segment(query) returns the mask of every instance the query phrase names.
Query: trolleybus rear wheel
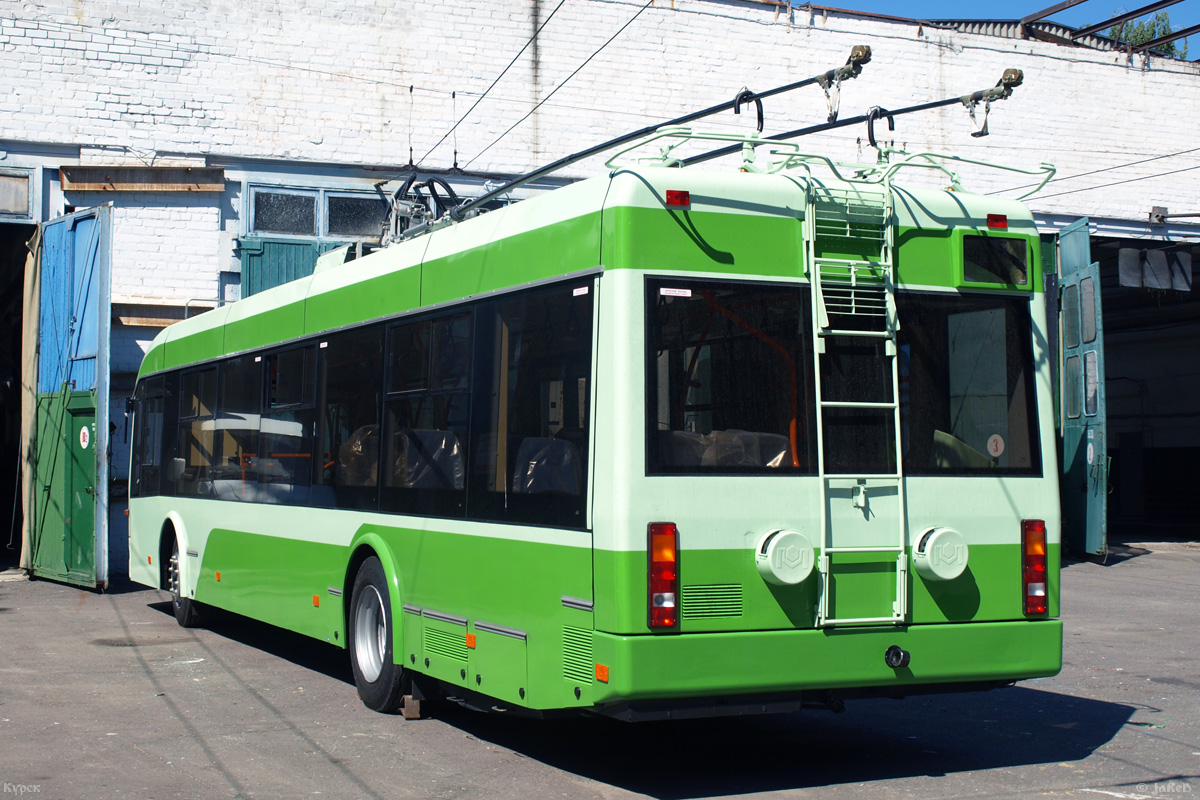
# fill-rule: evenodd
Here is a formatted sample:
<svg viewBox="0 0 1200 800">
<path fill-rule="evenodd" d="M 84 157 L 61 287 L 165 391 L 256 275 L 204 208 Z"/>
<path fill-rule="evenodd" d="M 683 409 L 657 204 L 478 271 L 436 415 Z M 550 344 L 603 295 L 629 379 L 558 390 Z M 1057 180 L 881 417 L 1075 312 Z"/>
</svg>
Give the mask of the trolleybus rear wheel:
<svg viewBox="0 0 1200 800">
<path fill-rule="evenodd" d="M 385 713 L 394 713 L 401 708 L 407 676 L 405 670 L 393 660 L 393 621 L 386 577 L 379 560 L 373 556 L 364 561 L 357 572 L 352 595 L 348 634 L 352 668 L 357 689 L 364 704 L 373 710 Z"/>
</svg>

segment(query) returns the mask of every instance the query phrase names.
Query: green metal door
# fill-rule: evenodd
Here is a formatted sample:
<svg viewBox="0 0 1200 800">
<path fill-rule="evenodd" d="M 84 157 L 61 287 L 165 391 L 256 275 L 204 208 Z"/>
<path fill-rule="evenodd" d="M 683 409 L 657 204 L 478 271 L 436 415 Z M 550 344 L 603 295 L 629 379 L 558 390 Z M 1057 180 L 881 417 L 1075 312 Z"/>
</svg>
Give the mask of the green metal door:
<svg viewBox="0 0 1200 800">
<path fill-rule="evenodd" d="M 1060 491 L 1061 495 L 1064 537 L 1069 548 L 1075 551 L 1100 555 L 1107 551 L 1107 498 L 1108 464 L 1106 445 L 1106 421 L 1103 331 L 1100 291 L 1099 264 L 1091 261 L 1088 222 L 1085 218 L 1065 228 L 1059 235 L 1060 279 L 1062 439 Z"/>
<path fill-rule="evenodd" d="M 254 237 L 240 240 L 239 245 L 241 260 L 241 297 L 245 298 L 257 293 L 312 274 L 318 257 L 323 253 L 345 244 L 344 242 L 324 242 L 305 240 L 275 239 Z"/>
<path fill-rule="evenodd" d="M 95 417 L 95 405 L 92 397 L 87 397 L 75 408 L 68 408 L 68 424 L 65 431 L 64 451 L 68 456 L 66 480 L 67 506 L 63 529 L 64 545 L 64 565 L 68 575 L 94 575 L 95 498 L 96 494 Z"/>
<path fill-rule="evenodd" d="M 96 519 L 96 402 L 94 393 L 62 391 L 55 395 L 42 395 L 38 401 L 38 453 L 35 483 L 35 515 L 31 546 L 34 572 L 37 576 L 87 586 L 97 586 L 95 525 Z"/>
</svg>

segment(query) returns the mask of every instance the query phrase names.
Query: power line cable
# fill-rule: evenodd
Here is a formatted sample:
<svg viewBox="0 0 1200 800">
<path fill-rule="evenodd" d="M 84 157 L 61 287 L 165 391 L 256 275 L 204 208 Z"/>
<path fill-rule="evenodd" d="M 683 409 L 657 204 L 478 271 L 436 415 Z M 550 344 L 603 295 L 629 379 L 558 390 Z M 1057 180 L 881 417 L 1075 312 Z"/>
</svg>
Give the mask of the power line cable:
<svg viewBox="0 0 1200 800">
<path fill-rule="evenodd" d="M 1137 165 L 1200 151 L 1200 147 L 1174 153 L 1156 156 L 1128 163 L 1089 171 L 1084 173 L 1052 179 L 1049 183 L 1063 181 Z M 986 193 L 991 196 L 1030 187 L 1038 184 L 1032 183 Z M 1042 199 L 1049 195 L 1041 195 Z"/>
<path fill-rule="evenodd" d="M 545 103 L 560 89 L 564 86 L 592 60 L 619 36 L 655 1 L 648 0 L 625 24 L 583 62 L 566 78 L 522 117 L 471 159 L 465 166 L 468 167 L 476 160 L 506 136 L 535 112 Z"/>
<path fill-rule="evenodd" d="M 544 28 L 567 0 L 561 0 L 546 19 L 537 29 L 516 55 L 472 105 L 462 117 L 457 120 L 450 130 L 445 133 L 429 150 L 417 164 L 421 163 L 454 132 L 457 128 L 472 112 L 517 61 L 529 46 L 533 43 Z"/>
<path fill-rule="evenodd" d="M 1105 184 L 1040 196 L 1038 200 L 1059 196 L 1109 187 L 1154 178 L 1200 169 L 1200 165 L 1193 166 L 1156 174 L 1137 177 Z"/>
</svg>

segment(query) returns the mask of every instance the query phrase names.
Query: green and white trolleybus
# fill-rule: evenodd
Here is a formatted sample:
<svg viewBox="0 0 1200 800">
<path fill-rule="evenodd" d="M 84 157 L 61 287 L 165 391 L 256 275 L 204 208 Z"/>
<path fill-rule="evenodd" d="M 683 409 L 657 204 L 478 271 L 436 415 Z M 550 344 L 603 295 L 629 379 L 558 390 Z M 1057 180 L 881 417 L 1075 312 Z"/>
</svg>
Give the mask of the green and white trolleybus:
<svg viewBox="0 0 1200 800">
<path fill-rule="evenodd" d="M 657 164 L 614 157 L 607 174 L 461 221 L 446 218 L 365 257 L 327 254 L 312 275 L 168 327 L 151 344 L 137 381 L 130 495 L 130 572 L 134 581 L 171 590 L 180 623 L 195 625 L 205 605 L 222 608 L 347 648 L 360 696 L 370 708 L 391 712 L 438 691 L 481 707 L 536 713 L 578 709 L 629 719 L 800 708 L 801 701 L 993 687 L 1059 672 L 1063 634 L 1058 617 L 1059 506 L 1039 235 L 1022 203 L 953 190 L 903 188 L 903 171 L 942 164 L 929 154 L 849 169 L 781 143 L 716 135 L 747 148 L 742 170 L 679 169 L 667 150 Z M 654 137 L 689 142 L 704 135 L 673 127 Z"/>
</svg>

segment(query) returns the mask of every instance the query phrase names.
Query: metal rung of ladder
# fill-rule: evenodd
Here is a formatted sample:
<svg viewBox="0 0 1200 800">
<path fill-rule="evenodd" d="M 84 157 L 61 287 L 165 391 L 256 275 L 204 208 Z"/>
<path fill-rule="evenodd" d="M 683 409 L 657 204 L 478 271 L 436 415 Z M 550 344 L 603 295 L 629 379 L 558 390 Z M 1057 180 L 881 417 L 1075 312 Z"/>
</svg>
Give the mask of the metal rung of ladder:
<svg viewBox="0 0 1200 800">
<path fill-rule="evenodd" d="M 888 330 L 880 331 L 863 331 L 832 329 L 820 329 L 817 334 L 822 337 L 850 337 L 865 338 L 894 339 L 894 333 Z"/>
<path fill-rule="evenodd" d="M 820 404 L 822 408 L 863 409 L 881 409 L 885 410 L 897 408 L 897 403 L 893 402 L 865 402 L 843 401 L 822 401 Z"/>
<path fill-rule="evenodd" d="M 892 197 L 890 187 L 885 183 L 882 195 L 810 186 L 805 230 L 806 252 L 812 295 L 812 341 L 816 360 L 825 352 L 825 339 L 844 337 L 884 340 L 892 368 L 891 402 L 824 400 L 819 368 L 815 389 L 818 475 L 821 481 L 821 553 L 818 562 L 821 583 L 816 611 L 817 627 L 876 624 L 902 624 L 907 616 L 908 552 L 905 487 L 902 464 L 899 369 L 896 341 L 898 325 L 894 299 Z M 827 470 L 824 434 L 825 409 L 869 409 L 892 412 L 895 473 L 830 474 Z M 833 557 L 840 554 L 892 554 L 896 560 L 896 587 L 890 615 L 842 617 L 831 616 Z M 830 515 L 831 481 L 855 481 L 858 488 L 850 498 L 854 508 L 868 509 L 868 482 L 895 486 L 897 529 L 894 541 L 884 544 L 838 545 Z M 848 252 L 856 252 L 863 247 L 878 247 L 878 258 L 864 252 L 861 259 L 823 256 L 817 252 L 818 238 L 836 250 L 850 240 L 860 243 Z M 830 314 L 863 320 L 883 318 L 883 330 L 859 330 L 831 325 Z"/>
</svg>

